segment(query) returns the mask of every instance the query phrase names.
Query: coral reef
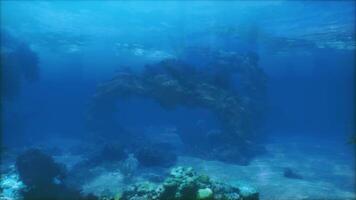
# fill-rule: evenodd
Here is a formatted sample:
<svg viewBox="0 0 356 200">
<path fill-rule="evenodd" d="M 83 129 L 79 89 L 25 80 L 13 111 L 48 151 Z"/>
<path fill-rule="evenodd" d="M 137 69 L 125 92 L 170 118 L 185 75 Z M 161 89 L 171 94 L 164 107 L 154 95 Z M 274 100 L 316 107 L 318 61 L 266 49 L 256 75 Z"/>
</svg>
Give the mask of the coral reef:
<svg viewBox="0 0 356 200">
<path fill-rule="evenodd" d="M 208 109 L 216 115 L 222 130 L 213 134 L 206 134 L 199 139 L 199 143 L 190 144 L 192 134 L 181 134 L 180 136 L 186 147 L 206 158 L 246 164 L 262 148 L 254 142 L 256 129 L 263 113 L 265 102 L 266 78 L 264 73 L 257 65 L 258 55 L 251 53 L 242 56 L 232 52 L 220 52 L 213 56 L 213 61 L 205 68 L 197 68 L 175 59 L 168 59 L 154 65 L 147 65 L 141 73 L 126 69 L 122 70 L 112 79 L 98 86 L 98 90 L 93 99 L 89 113 L 88 120 L 89 127 L 93 133 L 110 136 L 114 129 L 116 135 L 123 135 L 126 144 L 137 140 L 129 138 L 138 136 L 122 132 L 122 128 L 114 118 L 117 100 L 136 96 L 155 99 L 164 109 L 173 109 L 179 106 L 202 108 Z M 232 78 L 235 73 L 240 77 L 237 86 L 233 83 Z"/>
<path fill-rule="evenodd" d="M 123 192 L 121 199 L 124 200 L 149 199 L 154 200 L 168 200 L 166 199 L 175 200 L 259 200 L 259 194 L 253 190 L 241 190 L 240 188 L 231 186 L 223 183 L 212 181 L 207 175 L 199 175 L 191 168 L 177 167 L 172 169 L 170 174 L 163 183 L 157 185 L 149 182 L 143 182 L 132 185 L 127 190 Z"/>
<path fill-rule="evenodd" d="M 209 188 L 205 188 L 203 189 L 199 189 L 197 192 L 197 197 L 195 197 L 199 200 L 212 200 L 213 198 L 213 191 Z"/>
</svg>

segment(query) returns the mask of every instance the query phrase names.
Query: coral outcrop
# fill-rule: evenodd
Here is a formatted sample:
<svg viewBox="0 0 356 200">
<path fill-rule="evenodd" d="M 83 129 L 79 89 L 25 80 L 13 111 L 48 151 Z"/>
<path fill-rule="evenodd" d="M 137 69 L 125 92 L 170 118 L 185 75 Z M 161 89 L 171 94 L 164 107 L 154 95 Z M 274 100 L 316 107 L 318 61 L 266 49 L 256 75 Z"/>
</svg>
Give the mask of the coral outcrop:
<svg viewBox="0 0 356 200">
<path fill-rule="evenodd" d="M 112 79 L 100 85 L 93 99 L 88 118 L 88 124 L 92 132 L 102 135 L 112 134 L 112 130 L 122 130 L 121 126 L 114 120 L 117 100 L 132 97 L 141 97 L 155 99 L 164 109 L 173 109 L 180 105 L 190 108 L 203 108 L 209 110 L 214 114 L 221 125 L 221 131 L 215 132 L 217 134 L 205 134 L 198 143 L 191 144 L 191 134 L 181 134 L 180 136 L 187 148 L 194 149 L 206 158 L 216 159 L 224 161 L 246 164 L 260 149 L 254 141 L 255 135 L 255 130 L 263 112 L 265 98 L 265 75 L 257 64 L 258 58 L 255 54 L 239 55 L 232 53 L 220 52 L 206 68 L 197 68 L 175 59 L 168 59 L 154 65 L 149 65 L 141 72 L 134 72 L 130 70 L 122 70 Z M 123 132 L 125 142 L 130 142 L 129 133 Z M 239 75 L 239 83 L 234 83 L 233 74 Z"/>
<path fill-rule="evenodd" d="M 122 195 L 121 200 L 136 200 L 140 199 L 161 200 L 232 200 L 259 200 L 259 194 L 253 190 L 241 190 L 240 188 L 211 180 L 208 176 L 198 174 L 191 168 L 181 167 L 173 168 L 170 174 L 163 183 L 157 185 L 149 182 L 143 182 L 130 186 Z"/>
</svg>

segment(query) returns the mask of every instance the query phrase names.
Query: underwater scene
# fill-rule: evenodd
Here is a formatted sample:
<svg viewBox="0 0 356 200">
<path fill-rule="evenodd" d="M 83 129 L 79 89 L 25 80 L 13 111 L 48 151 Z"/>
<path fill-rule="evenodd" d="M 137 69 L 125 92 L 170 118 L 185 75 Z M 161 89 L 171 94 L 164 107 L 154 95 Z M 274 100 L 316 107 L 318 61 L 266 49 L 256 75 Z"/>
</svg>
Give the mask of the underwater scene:
<svg viewBox="0 0 356 200">
<path fill-rule="evenodd" d="M 0 4 L 1 30 L 1 131 L 0 200 L 355 200 L 355 157 L 356 143 L 354 94 L 355 90 L 355 1 L 292 1 L 288 0 L 224 1 L 100 1 L 91 0 L 74 1 L 21 1 L 1 0 Z"/>
</svg>

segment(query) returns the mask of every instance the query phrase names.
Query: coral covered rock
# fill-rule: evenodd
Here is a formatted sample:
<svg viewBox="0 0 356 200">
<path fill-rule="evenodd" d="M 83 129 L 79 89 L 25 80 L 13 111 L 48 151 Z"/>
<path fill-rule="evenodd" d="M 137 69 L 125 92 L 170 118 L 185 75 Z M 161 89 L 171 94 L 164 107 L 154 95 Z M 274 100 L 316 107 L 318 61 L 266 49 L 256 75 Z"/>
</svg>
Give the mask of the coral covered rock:
<svg viewBox="0 0 356 200">
<path fill-rule="evenodd" d="M 202 175 L 198 175 L 192 168 L 179 167 L 172 169 L 170 174 L 161 185 L 145 182 L 136 184 L 128 188 L 122 195 L 122 200 L 150 199 L 155 200 L 258 200 L 259 198 L 258 192 L 252 189 L 243 189 L 222 183 L 210 180 L 208 176 Z"/>
<path fill-rule="evenodd" d="M 159 199 L 158 196 L 160 193 L 161 188 L 154 184 L 149 182 L 140 182 L 142 183 L 137 183 L 133 185 L 128 187 L 124 193 L 122 195 L 120 199 L 122 200 L 126 200 L 147 199 L 157 200 Z"/>
<path fill-rule="evenodd" d="M 213 199 L 213 191 L 209 188 L 205 188 L 203 189 L 199 189 L 197 193 L 197 200 L 209 200 Z"/>
</svg>

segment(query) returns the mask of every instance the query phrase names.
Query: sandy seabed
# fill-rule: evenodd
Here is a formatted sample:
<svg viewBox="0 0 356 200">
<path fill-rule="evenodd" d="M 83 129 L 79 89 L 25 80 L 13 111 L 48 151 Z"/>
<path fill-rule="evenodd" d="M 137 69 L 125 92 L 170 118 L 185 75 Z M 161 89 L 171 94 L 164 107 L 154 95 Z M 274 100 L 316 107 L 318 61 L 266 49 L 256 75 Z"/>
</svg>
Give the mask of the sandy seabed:
<svg viewBox="0 0 356 200">
<path fill-rule="evenodd" d="M 247 166 L 243 166 L 216 161 L 209 161 L 193 157 L 185 156 L 180 156 L 175 166 L 186 166 L 193 167 L 198 173 L 209 175 L 212 179 L 241 187 L 250 186 L 256 189 L 260 194 L 260 200 L 303 200 L 310 199 L 343 200 L 356 199 L 355 186 L 355 162 L 352 147 L 345 145 L 345 149 L 340 149 L 330 148 L 336 146 L 332 142 L 320 144 L 300 142 L 297 140 L 290 140 L 294 142 L 272 142 L 267 145 L 267 153 L 256 158 Z M 126 185 L 124 178 L 119 169 L 109 170 L 100 167 L 96 169 L 96 176 L 82 186 L 83 192 L 99 194 L 108 193 L 119 193 L 124 189 Z M 4 189 L 0 197 L 1 200 L 6 200 L 17 199 L 16 195 L 18 190 L 23 187 L 19 181 L 17 176 L 10 169 L 10 173 L 1 175 L 1 185 Z M 65 155 L 54 158 L 59 162 L 65 163 L 69 168 L 82 159 L 78 156 Z M 303 177 L 303 179 L 294 179 L 283 177 L 284 168 L 290 168 Z M 152 173 L 148 170 L 136 176 L 133 181 L 146 181 L 147 174 Z"/>
</svg>

